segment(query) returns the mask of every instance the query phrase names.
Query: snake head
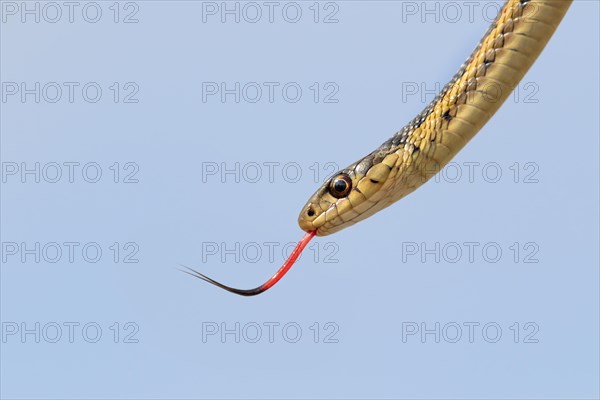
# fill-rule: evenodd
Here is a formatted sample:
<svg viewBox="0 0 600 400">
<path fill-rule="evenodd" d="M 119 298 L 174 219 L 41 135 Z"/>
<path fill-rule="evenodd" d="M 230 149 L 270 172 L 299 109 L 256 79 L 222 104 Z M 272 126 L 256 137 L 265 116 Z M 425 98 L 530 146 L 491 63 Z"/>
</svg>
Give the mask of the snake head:
<svg viewBox="0 0 600 400">
<path fill-rule="evenodd" d="M 393 182 L 390 175 L 399 156 L 395 153 L 385 156 L 375 152 L 333 175 L 317 190 L 302 209 L 299 216 L 298 223 L 305 232 L 316 231 L 317 236 L 325 236 L 350 226 L 371 215 L 390 204 L 386 196 L 387 190 Z"/>
</svg>

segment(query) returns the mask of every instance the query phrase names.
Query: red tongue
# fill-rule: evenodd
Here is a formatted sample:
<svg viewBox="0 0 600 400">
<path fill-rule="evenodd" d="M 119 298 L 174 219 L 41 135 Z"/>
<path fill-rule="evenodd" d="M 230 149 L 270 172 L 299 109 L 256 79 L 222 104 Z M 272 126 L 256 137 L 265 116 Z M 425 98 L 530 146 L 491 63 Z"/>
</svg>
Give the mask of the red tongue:
<svg viewBox="0 0 600 400">
<path fill-rule="evenodd" d="M 316 235 L 316 231 L 311 231 L 306 233 L 304 237 L 299 242 L 288 258 L 279 270 L 268 280 L 262 285 L 253 289 L 237 289 L 223 284 L 214 280 L 213 279 L 190 268 L 186 267 L 189 271 L 181 270 L 183 272 L 203 280 L 230 292 L 244 296 L 253 296 L 261 293 L 267 290 L 273 286 L 288 272 L 312 238 Z"/>
<path fill-rule="evenodd" d="M 295 248 L 286 261 L 278 271 L 267 281 L 259 287 L 263 290 L 261 291 L 266 291 L 277 283 L 289 270 L 293 265 L 302 252 L 306 246 L 315 235 L 317 231 L 310 231 L 300 240 Z"/>
</svg>

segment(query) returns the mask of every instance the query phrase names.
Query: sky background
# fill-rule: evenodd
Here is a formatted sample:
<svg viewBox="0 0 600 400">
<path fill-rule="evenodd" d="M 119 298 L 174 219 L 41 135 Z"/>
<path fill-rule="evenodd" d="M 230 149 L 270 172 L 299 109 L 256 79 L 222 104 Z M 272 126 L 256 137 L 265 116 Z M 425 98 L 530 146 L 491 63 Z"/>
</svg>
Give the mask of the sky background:
<svg viewBox="0 0 600 400">
<path fill-rule="evenodd" d="M 181 262 L 227 283 L 244 289 L 259 285 L 281 265 L 286 250 L 303 235 L 296 222 L 301 207 L 327 176 L 371 152 L 425 107 L 471 52 L 496 12 L 499 3 L 364 1 L 276 3 L 226 3 L 239 15 L 224 13 L 221 2 L 190 1 L 78 2 L 70 9 L 60 3 L 25 3 L 1 2 L 1 308 L 1 398 L 569 398 L 599 398 L 599 366 L 599 3 L 577 0 L 543 53 L 502 108 L 445 170 L 413 194 L 367 220 L 331 236 L 315 239 L 289 274 L 269 292 L 251 299 L 232 295 L 176 271 Z"/>
</svg>

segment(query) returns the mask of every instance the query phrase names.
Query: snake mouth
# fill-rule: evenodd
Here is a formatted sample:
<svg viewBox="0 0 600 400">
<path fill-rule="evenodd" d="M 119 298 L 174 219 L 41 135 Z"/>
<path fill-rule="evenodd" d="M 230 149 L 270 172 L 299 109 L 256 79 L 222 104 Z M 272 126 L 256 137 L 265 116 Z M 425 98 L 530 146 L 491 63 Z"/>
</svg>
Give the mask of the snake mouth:
<svg viewBox="0 0 600 400">
<path fill-rule="evenodd" d="M 309 202 L 303 209 L 298 218 L 298 224 L 302 230 L 308 233 L 312 231 L 316 232 L 316 236 L 321 236 L 320 231 L 323 226 L 327 221 L 326 216 L 326 211 L 319 212 L 318 208 L 313 204 Z"/>
<path fill-rule="evenodd" d="M 315 223 L 319 218 L 320 217 L 315 218 L 312 220 L 305 217 L 306 213 L 302 213 L 298 219 L 298 223 L 301 229 L 306 232 L 315 231 L 316 231 L 318 235 L 318 229 L 320 228 L 321 224 Z"/>
<path fill-rule="evenodd" d="M 301 217 L 300 217 L 298 221 L 298 223 L 300 227 L 303 231 L 308 232 L 314 230 L 316 230 L 313 225 L 312 222 L 306 220 Z"/>
</svg>

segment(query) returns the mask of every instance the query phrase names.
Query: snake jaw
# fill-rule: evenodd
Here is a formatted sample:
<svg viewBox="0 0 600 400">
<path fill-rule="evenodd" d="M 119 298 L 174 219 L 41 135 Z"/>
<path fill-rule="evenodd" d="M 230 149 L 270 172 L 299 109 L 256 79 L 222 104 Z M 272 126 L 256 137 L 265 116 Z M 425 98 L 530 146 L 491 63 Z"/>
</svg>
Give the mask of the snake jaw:
<svg viewBox="0 0 600 400">
<path fill-rule="evenodd" d="M 320 206 L 319 202 L 316 203 L 311 200 L 303 208 L 298 218 L 298 223 L 301 229 L 307 232 L 315 231 L 317 236 L 321 236 L 319 233 L 319 229 L 326 221 L 326 214 L 327 210 Z"/>
<path fill-rule="evenodd" d="M 304 218 L 304 214 L 305 215 L 307 211 L 303 210 L 298 219 L 298 223 L 301 229 L 307 232 L 312 231 L 317 229 L 314 226 L 313 222 L 310 221 Z"/>
</svg>

